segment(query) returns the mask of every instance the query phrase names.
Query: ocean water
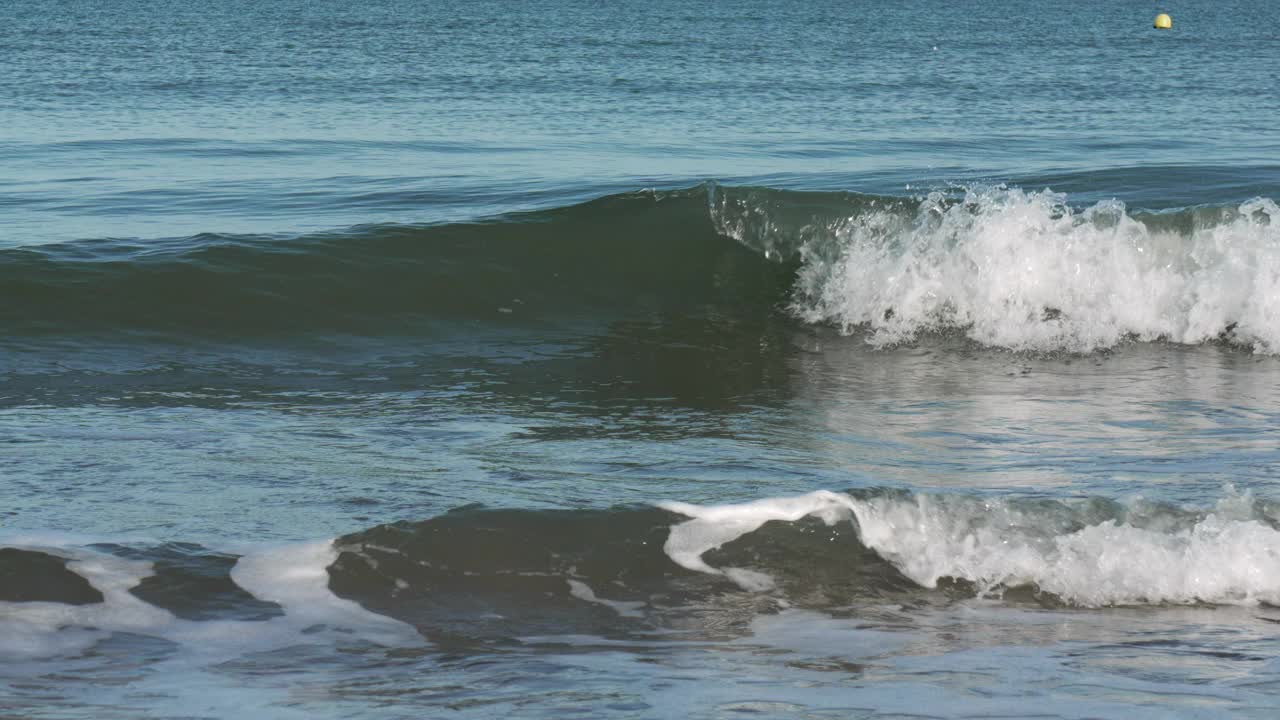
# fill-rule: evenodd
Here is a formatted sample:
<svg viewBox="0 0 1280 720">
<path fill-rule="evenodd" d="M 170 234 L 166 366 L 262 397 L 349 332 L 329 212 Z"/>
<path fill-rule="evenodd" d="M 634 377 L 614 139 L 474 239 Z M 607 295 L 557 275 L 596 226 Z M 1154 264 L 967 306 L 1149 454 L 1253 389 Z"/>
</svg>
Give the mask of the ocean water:
<svg viewBox="0 0 1280 720">
<path fill-rule="evenodd" d="M 11 0 L 0 11 L 0 718 L 1273 718 L 1280 700 L 1280 5 L 1250 0 L 1197 3 L 992 1 L 528 3 Z M 1151 29 L 1159 11 L 1172 14 L 1172 31 Z"/>
</svg>

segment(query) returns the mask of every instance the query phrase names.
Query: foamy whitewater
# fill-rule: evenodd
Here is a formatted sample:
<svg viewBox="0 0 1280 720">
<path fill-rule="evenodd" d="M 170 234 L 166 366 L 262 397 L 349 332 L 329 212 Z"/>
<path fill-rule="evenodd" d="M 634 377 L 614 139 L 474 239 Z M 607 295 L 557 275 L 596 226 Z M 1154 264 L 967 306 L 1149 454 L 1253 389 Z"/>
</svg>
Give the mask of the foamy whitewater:
<svg viewBox="0 0 1280 720">
<path fill-rule="evenodd" d="M 727 578 L 748 594 L 774 598 L 784 607 L 806 602 L 778 583 L 765 564 L 754 567 L 711 566 L 703 556 L 759 532 L 766 523 L 796 524 L 808 517 L 827 527 L 849 526 L 860 542 L 923 590 L 939 587 L 940 581 L 972 583 L 975 597 L 1000 599 L 1009 590 L 1026 589 L 1050 602 L 1082 607 L 1133 605 L 1280 605 L 1280 532 L 1274 506 L 1231 492 L 1211 508 L 1189 509 L 1137 500 L 1124 504 L 1100 501 L 1032 501 L 940 493 L 862 492 L 852 494 L 820 491 L 803 495 L 710 506 L 665 501 L 660 508 L 688 519 L 673 519 L 661 549 L 673 566 Z M 67 569 L 88 581 L 104 598 L 84 606 L 50 602 L 2 602 L 0 654 L 11 662 L 52 658 L 83 652 L 115 634 L 142 634 L 170 641 L 184 650 L 173 661 L 221 662 L 251 653 L 358 639 L 386 647 L 431 647 L 413 625 L 369 610 L 333 592 L 329 569 L 340 559 L 334 540 L 267 548 L 238 557 L 228 576 L 255 600 L 278 605 L 282 612 L 273 618 L 188 620 L 147 602 L 133 591 L 155 576 L 155 565 L 102 552 L 101 546 L 8 537 L 4 545 L 67 559 Z M 621 619 L 648 619 L 661 604 L 654 599 L 624 600 L 610 597 L 618 592 L 571 563 L 563 572 L 522 570 L 517 556 L 531 549 L 511 546 L 512 557 L 490 556 L 488 565 L 462 572 L 469 577 L 518 574 L 544 577 L 568 597 L 604 608 Z M 440 563 L 431 556 L 365 541 L 360 547 L 384 557 L 427 567 Z M 370 568 L 388 580 L 391 599 L 404 594 L 419 580 L 401 578 L 393 565 L 369 559 Z M 822 573 L 852 572 L 860 556 L 836 553 Z M 641 559 L 622 552 L 606 559 L 623 578 Z M 596 541 L 627 541 L 628 520 L 619 514 L 615 537 Z M 814 562 L 813 555 L 799 550 L 781 564 Z"/>
<path fill-rule="evenodd" d="M 748 570 L 708 567 L 701 556 L 771 521 L 793 521 L 810 514 L 828 524 L 855 522 L 861 541 L 920 585 L 932 588 L 943 578 L 972 581 L 981 595 L 999 596 L 1005 589 L 1027 585 L 1073 604 L 1092 606 L 1152 603 L 1280 604 L 1280 535 L 1275 518 L 1258 509 L 1249 496 L 1230 496 L 1208 511 L 1195 512 L 1167 507 L 1146 507 L 1140 502 L 1124 508 L 1099 508 L 1088 503 L 1018 503 L 1005 500 L 923 494 L 907 499 L 891 496 L 862 500 L 824 490 L 803 496 L 756 501 L 748 504 L 701 507 L 669 502 L 663 507 L 694 518 L 674 528 L 665 548 L 672 560 L 692 570 L 725 574 L 749 590 L 772 588 L 770 578 Z"/>
<path fill-rule="evenodd" d="M 1111 200 L 1076 209 L 1064 193 L 997 188 L 965 191 L 960 201 L 935 191 L 923 200 L 914 214 L 895 209 L 875 209 L 802 231 L 802 262 L 793 310 L 808 322 L 833 322 L 847 331 L 869 329 L 868 341 L 878 347 L 908 342 L 923 333 L 957 331 L 982 344 L 1018 350 L 1088 352 L 1131 340 L 1196 344 L 1224 339 L 1268 354 L 1280 351 L 1280 206 L 1264 197 L 1230 208 L 1130 214 L 1121 201 Z"/>
<path fill-rule="evenodd" d="M 132 561 L 70 544 L 65 540 L 56 545 L 33 544 L 21 538 L 6 538 L 3 545 L 42 552 L 69 560 L 67 568 L 85 579 L 104 596 L 101 602 L 78 606 L 54 602 L 0 602 L 0 657 L 12 662 L 60 657 L 84 652 L 115 634 L 143 634 L 175 643 L 182 650 L 172 661 L 216 664 L 255 652 L 264 652 L 306 644 L 331 644 L 332 634 L 315 629 L 333 627 L 348 637 L 354 635 L 376 643 L 408 647 L 420 646 L 422 640 L 411 628 L 386 617 L 373 614 L 328 592 L 326 567 L 335 557 L 331 542 L 318 542 L 268 549 L 239 559 L 230 573 L 236 583 L 258 600 L 279 604 L 284 611 L 280 616 L 263 621 L 189 620 L 147 602 L 129 592 L 154 575 L 152 562 Z"/>
</svg>

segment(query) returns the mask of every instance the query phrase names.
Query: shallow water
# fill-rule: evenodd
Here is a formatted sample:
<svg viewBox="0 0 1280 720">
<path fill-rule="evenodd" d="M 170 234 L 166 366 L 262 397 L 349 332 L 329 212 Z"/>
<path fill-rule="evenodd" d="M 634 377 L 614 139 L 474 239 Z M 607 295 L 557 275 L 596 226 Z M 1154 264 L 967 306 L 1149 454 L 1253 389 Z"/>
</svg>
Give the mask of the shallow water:
<svg viewBox="0 0 1280 720">
<path fill-rule="evenodd" d="M 1276 431 L 1280 421 L 1280 144 L 1276 9 L 1261 4 L 1167 5 L 1175 30 L 1152 31 L 1153 8 L 1099 3 L 671 4 L 619 7 L 567 3 L 171 4 L 13 4 L 0 28 L 10 67 L 0 82 L 0 344 L 0 714 L 18 717 L 566 717 L 1271 717 L 1276 701 L 1280 547 Z"/>
</svg>

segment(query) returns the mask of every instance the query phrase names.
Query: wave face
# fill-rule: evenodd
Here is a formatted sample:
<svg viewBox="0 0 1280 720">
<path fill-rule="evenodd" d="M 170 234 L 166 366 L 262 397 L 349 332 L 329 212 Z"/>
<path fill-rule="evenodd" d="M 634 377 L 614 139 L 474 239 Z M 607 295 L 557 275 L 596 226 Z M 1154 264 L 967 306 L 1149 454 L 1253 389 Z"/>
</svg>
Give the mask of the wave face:
<svg viewBox="0 0 1280 720">
<path fill-rule="evenodd" d="M 213 235 L 158 241 L 86 241 L 0 250 L 0 330 L 12 338 L 121 333 L 230 340 L 332 333 L 418 335 L 460 325 L 544 330 L 580 319 L 610 322 L 621 318 L 689 316 L 757 319 L 785 306 L 800 321 L 836 326 L 879 347 L 912 342 L 933 333 L 958 334 L 983 345 L 1018 350 L 1088 352 L 1130 341 L 1228 342 L 1266 353 L 1280 352 L 1280 206 L 1265 197 L 1237 204 L 1133 212 L 1114 199 L 1080 207 L 1063 194 L 1002 188 L 972 189 L 917 198 L 712 186 L 626 194 L 553 210 L 503 216 L 482 222 L 425 226 L 361 226 L 338 232 L 288 237 Z"/>
<path fill-rule="evenodd" d="M 750 308 L 757 312 L 786 289 L 787 274 L 716 234 L 708 219 L 704 188 L 619 195 L 561 209 L 505 216 L 482 222 L 423 226 L 393 225 L 358 226 L 345 231 L 288 237 L 204 234 L 186 238 L 146 241 L 102 240 L 0 249 L 0 332 L 13 336 L 124 332 L 222 340 L 324 333 L 383 334 L 428 332 L 445 324 L 547 327 L 574 317 L 598 318 L 681 310 Z"/>
<path fill-rule="evenodd" d="M 1210 508 L 1187 508 L 1137 501 L 1126 504 L 1104 499 L 1068 501 L 862 490 L 765 499 L 745 504 L 710 506 L 665 502 L 659 509 L 632 508 L 592 511 L 531 511 L 466 508 L 426 521 L 382 526 L 338 539 L 330 586 L 340 596 L 420 628 L 427 636 L 505 637 L 552 632 L 602 634 L 659 629 L 688 629 L 691 614 L 702 618 L 697 627 L 733 628 L 768 608 L 795 607 L 829 610 L 893 597 L 926 601 L 981 596 L 1059 607 L 1202 603 L 1248 605 L 1280 603 L 1280 580 L 1272 571 L 1280 559 L 1280 507 L 1233 493 Z"/>
<path fill-rule="evenodd" d="M 330 568 L 332 590 L 372 611 L 412 624 L 430 639 L 501 638 L 529 634 L 591 634 L 607 636 L 661 629 L 713 634 L 743 632 L 756 613 L 777 608 L 780 601 L 810 607 L 832 607 L 909 591 L 916 585 L 859 543 L 853 525 L 835 526 L 802 514 L 787 522 L 749 528 L 731 521 L 726 527 L 733 530 L 700 554 L 706 561 L 737 569 L 725 573 L 672 556 L 671 545 L 684 520 L 680 511 L 639 507 L 592 511 L 488 510 L 479 507 L 462 509 L 422 522 L 399 522 L 337 539 L 338 558 Z"/>
</svg>

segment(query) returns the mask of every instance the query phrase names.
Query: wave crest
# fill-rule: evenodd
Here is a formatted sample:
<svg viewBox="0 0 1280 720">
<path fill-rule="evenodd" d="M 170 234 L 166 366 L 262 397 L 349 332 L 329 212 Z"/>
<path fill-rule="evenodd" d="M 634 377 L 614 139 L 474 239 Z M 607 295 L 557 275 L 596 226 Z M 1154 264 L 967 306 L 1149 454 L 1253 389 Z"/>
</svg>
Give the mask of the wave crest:
<svg viewBox="0 0 1280 720">
<path fill-rule="evenodd" d="M 750 591 L 773 587 L 769 576 L 750 569 L 708 567 L 701 555 L 754 531 L 764 522 L 814 516 L 831 526 L 852 519 L 861 543 L 921 587 L 935 588 L 960 582 L 979 595 L 1001 595 L 1013 588 L 1027 587 L 1060 601 L 1086 607 L 1141 604 L 1280 604 L 1280 580 L 1272 571 L 1280 560 L 1280 535 L 1273 509 L 1245 494 L 1230 493 L 1208 511 L 1137 502 L 1127 505 L 1098 498 L 1080 502 L 878 491 L 843 494 L 821 491 L 803 496 L 760 500 L 745 504 L 702 507 L 681 504 L 663 506 L 692 519 L 674 527 L 665 550 L 676 564 L 707 573 L 725 574 Z"/>
<path fill-rule="evenodd" d="M 1019 350 L 1089 352 L 1132 340 L 1194 344 L 1224 340 L 1267 353 L 1280 352 L 1280 209 L 1273 200 L 1259 198 L 1232 208 L 1194 208 L 1165 213 L 1129 213 L 1120 201 L 1101 202 L 1084 209 L 1072 208 L 1063 194 L 997 188 L 967 191 L 959 202 L 935 192 L 912 210 L 899 203 L 826 222 L 827 234 L 803 240 L 798 249 L 801 263 L 791 309 L 805 321 L 834 323 L 846 332 L 866 330 L 868 342 L 879 347 L 908 342 L 925 333 L 957 331 L 982 344 Z"/>
<path fill-rule="evenodd" d="M 983 345 L 1019 350 L 1089 352 L 1132 340 L 1196 344 L 1222 341 L 1280 354 L 1280 205 L 1263 197 L 1230 207 L 1196 206 L 1158 212 L 1132 211 L 1115 199 L 1079 209 L 1064 194 L 1004 188 L 970 189 L 959 197 L 937 192 L 920 199 L 847 193 L 787 191 L 711 184 L 697 188 L 610 196 L 574 206 L 469 223 L 434 226 L 368 226 L 292 238 L 208 235 L 146 242 L 103 240 L 0 251 L 0 331 L 11 337 L 119 331 L 236 339 L 316 333 L 433 333 L 450 324 L 541 327 L 576 318 L 613 319 L 664 314 L 760 318 L 785 305 L 797 318 L 863 334 L 874 347 L 910 342 L 930 333 L 959 333 Z"/>
</svg>

